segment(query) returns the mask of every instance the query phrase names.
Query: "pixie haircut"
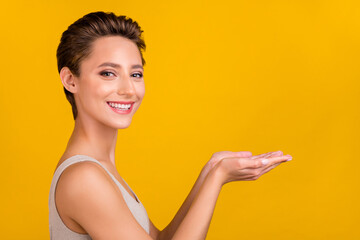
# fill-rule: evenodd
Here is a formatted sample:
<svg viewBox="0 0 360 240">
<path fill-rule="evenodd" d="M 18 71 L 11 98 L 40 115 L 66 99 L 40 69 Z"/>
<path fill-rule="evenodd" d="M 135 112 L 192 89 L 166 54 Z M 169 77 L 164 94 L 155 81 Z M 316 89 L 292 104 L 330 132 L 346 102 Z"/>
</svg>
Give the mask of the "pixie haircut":
<svg viewBox="0 0 360 240">
<path fill-rule="evenodd" d="M 120 36 L 129 39 L 137 45 L 140 53 L 143 65 L 145 65 L 145 60 L 142 52 L 146 50 L 146 46 L 141 33 L 143 32 L 137 22 L 123 15 L 117 16 L 113 13 L 107 13 L 99 11 L 100 12 L 93 12 L 86 15 L 79 19 L 69 26 L 67 30 L 63 32 L 57 51 L 57 60 L 58 70 L 59 74 L 63 67 L 68 67 L 73 74 L 78 77 L 80 76 L 80 67 L 81 61 L 88 57 L 91 52 L 92 43 L 99 38 L 106 36 Z M 64 86 L 64 91 L 67 99 L 71 105 L 74 121 L 76 118 L 78 113 L 73 93 L 69 92 Z"/>
</svg>

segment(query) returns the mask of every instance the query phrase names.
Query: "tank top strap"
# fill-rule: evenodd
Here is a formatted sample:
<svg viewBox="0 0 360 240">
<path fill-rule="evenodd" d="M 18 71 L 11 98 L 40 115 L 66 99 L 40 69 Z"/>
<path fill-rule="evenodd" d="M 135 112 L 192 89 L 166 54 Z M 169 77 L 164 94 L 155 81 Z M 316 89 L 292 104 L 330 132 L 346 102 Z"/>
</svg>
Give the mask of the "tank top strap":
<svg viewBox="0 0 360 240">
<path fill-rule="evenodd" d="M 107 169 L 97 160 L 96 159 L 86 155 L 77 154 L 67 159 L 63 162 L 61 164 L 56 170 L 54 174 L 54 178 L 56 183 L 58 179 L 64 170 L 69 166 L 75 163 L 81 162 L 84 161 L 91 161 L 96 163 L 100 165 L 108 174 L 112 179 L 119 187 L 125 198 L 129 197 L 136 202 L 140 204 L 141 203 L 138 197 L 135 193 L 123 178 L 122 179 L 127 186 L 135 197 L 137 199 L 135 200 L 133 199 L 126 190 L 114 176 L 111 172 Z"/>
<path fill-rule="evenodd" d="M 70 157 L 61 163 L 59 167 L 56 170 L 54 174 L 54 176 L 60 176 L 63 171 L 69 166 L 75 163 L 81 162 L 84 161 L 90 161 L 98 163 L 101 166 L 105 169 L 108 174 L 110 172 L 97 160 L 89 156 L 85 155 L 75 155 L 71 157 Z"/>
</svg>

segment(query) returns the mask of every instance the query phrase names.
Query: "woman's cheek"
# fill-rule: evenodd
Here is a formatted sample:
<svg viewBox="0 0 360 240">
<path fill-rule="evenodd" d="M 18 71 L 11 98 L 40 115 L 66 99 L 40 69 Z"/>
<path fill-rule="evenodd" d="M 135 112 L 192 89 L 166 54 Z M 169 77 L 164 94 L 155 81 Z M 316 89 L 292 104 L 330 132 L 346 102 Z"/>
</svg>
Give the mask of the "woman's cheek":
<svg viewBox="0 0 360 240">
<path fill-rule="evenodd" d="M 145 86 L 144 82 L 143 82 L 139 84 L 138 91 L 138 96 L 142 99 L 145 95 Z"/>
<path fill-rule="evenodd" d="M 115 85 L 114 87 L 113 85 L 115 84 L 100 84 L 94 88 L 97 89 L 97 94 L 100 96 L 105 96 L 105 97 L 109 95 L 112 91 L 116 91 Z"/>
</svg>

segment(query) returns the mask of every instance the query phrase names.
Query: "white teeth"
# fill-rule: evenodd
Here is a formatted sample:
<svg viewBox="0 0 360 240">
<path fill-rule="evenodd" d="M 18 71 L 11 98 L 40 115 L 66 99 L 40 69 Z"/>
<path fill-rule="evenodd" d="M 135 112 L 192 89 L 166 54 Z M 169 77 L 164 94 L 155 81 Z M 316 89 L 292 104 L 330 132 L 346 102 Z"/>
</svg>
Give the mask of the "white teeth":
<svg viewBox="0 0 360 240">
<path fill-rule="evenodd" d="M 122 104 L 114 103 L 110 102 L 109 105 L 114 108 L 126 110 L 130 109 L 131 105 L 132 104 Z"/>
</svg>

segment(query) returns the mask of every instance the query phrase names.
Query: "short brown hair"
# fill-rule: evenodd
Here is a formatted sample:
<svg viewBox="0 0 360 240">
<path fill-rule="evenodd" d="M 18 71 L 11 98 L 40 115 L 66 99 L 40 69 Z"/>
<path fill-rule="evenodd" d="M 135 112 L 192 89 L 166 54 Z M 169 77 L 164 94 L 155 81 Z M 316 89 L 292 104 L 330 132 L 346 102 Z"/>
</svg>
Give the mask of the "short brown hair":
<svg viewBox="0 0 360 240">
<path fill-rule="evenodd" d="M 93 12 L 86 15 L 79 19 L 69 26 L 67 30 L 63 32 L 57 51 L 57 62 L 59 74 L 63 67 L 67 66 L 75 76 L 80 76 L 80 62 L 89 55 L 91 50 L 91 44 L 98 38 L 106 36 L 122 36 L 134 42 L 138 47 L 141 57 L 143 66 L 145 63 L 142 52 L 146 50 L 146 46 L 141 33 L 143 32 L 137 22 L 123 15 L 117 16 L 113 13 L 107 13 L 99 11 L 100 12 Z M 77 116 L 77 110 L 73 93 L 69 92 L 64 86 L 64 91 L 67 99 L 70 103 L 72 107 L 74 121 Z"/>
</svg>

